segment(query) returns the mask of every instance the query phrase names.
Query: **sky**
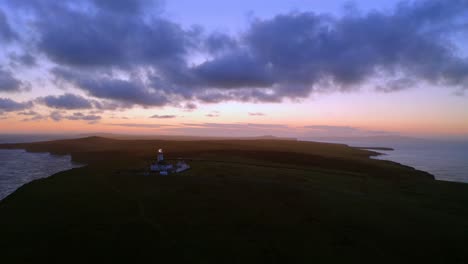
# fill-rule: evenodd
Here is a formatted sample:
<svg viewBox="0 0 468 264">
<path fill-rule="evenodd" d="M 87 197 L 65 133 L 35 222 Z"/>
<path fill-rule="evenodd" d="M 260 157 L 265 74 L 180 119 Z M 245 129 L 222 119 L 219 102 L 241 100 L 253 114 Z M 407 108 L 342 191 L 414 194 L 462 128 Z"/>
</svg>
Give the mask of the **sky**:
<svg viewBox="0 0 468 264">
<path fill-rule="evenodd" d="M 81 1 L 29 0 L 5 0 L 0 3 L 0 133 L 82 133 L 97 132 L 143 134 L 214 136 L 249 136 L 272 135 L 304 138 L 397 135 L 419 137 L 468 139 L 468 9 L 468 2 L 464 0 L 365 1 L 313 0 L 280 1 L 250 0 L 227 1 L 195 0 L 85 0 Z"/>
</svg>

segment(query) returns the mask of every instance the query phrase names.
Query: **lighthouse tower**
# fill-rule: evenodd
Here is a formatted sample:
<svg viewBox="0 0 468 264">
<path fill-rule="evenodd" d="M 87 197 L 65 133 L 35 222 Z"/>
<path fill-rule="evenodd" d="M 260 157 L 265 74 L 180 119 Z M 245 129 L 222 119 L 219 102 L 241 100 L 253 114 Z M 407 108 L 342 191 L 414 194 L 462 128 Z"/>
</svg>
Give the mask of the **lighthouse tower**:
<svg viewBox="0 0 468 264">
<path fill-rule="evenodd" d="M 157 162 L 165 161 L 164 160 L 163 150 L 161 149 L 158 150 Z"/>
</svg>

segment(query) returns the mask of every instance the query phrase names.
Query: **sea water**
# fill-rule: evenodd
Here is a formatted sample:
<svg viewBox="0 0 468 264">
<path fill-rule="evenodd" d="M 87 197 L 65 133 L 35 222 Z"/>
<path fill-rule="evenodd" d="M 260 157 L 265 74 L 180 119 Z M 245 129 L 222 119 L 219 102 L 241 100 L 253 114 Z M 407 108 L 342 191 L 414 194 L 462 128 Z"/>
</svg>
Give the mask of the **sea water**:
<svg viewBox="0 0 468 264">
<path fill-rule="evenodd" d="M 0 200 L 12 193 L 18 188 L 25 184 L 34 180 L 50 176 L 58 172 L 81 166 L 83 165 L 72 162 L 70 155 L 53 155 L 49 153 L 31 153 L 21 149 L 0 149 Z M 6 137 L 0 137 L 0 143 L 29 142 L 45 139 L 42 137 L 29 137 L 25 136 L 15 137 L 10 136 Z"/>
<path fill-rule="evenodd" d="M 396 144 L 393 151 L 377 151 L 385 154 L 374 158 L 378 159 L 389 160 L 403 164 L 431 173 L 436 179 L 440 180 L 460 182 L 468 183 L 468 143 L 460 142 L 432 142 L 434 143 L 422 144 Z"/>
<path fill-rule="evenodd" d="M 340 143 L 358 147 L 386 147 L 393 148 L 393 151 L 377 150 L 373 150 L 383 154 L 372 158 L 392 161 L 416 168 L 416 169 L 428 172 L 434 176 L 438 180 L 452 181 L 468 183 L 468 142 L 464 141 L 422 140 L 418 139 L 389 140 L 348 139 L 344 140 L 325 140 L 331 143 Z"/>
</svg>

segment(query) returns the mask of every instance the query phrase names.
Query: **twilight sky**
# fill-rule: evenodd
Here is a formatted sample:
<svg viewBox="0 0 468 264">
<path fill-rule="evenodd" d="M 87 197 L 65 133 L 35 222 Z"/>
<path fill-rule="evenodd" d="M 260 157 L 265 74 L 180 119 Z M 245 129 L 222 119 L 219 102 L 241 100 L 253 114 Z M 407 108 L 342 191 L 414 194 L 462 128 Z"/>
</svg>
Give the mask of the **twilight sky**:
<svg viewBox="0 0 468 264">
<path fill-rule="evenodd" d="M 288 1 L 244 0 L 240 1 L 188 0 L 155 1 L 149 0 L 5 0 L 0 3 L 0 133 L 51 133 L 111 132 L 115 133 L 255 136 L 267 134 L 302 137 L 332 136 L 403 135 L 426 137 L 468 138 L 468 19 L 468 0 L 373 1 L 305 0 Z"/>
</svg>

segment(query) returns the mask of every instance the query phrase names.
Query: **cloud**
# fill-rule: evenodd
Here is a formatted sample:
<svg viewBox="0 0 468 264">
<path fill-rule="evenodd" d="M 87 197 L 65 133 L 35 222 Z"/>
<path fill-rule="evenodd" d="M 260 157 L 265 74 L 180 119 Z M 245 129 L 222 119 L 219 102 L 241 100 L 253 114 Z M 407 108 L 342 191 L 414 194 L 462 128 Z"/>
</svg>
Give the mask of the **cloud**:
<svg viewBox="0 0 468 264">
<path fill-rule="evenodd" d="M 194 103 L 189 102 L 184 105 L 183 106 L 184 111 L 185 111 L 189 112 L 194 110 L 197 109 L 197 105 Z"/>
<path fill-rule="evenodd" d="M 14 77 L 11 72 L 4 70 L 0 68 L 0 92 L 18 92 L 23 91 L 25 87 L 24 87 L 22 82 Z"/>
<path fill-rule="evenodd" d="M 31 121 L 37 121 L 47 119 L 47 116 L 45 116 L 35 111 L 31 110 L 27 111 L 21 112 L 16 113 L 19 115 L 27 116 L 22 121 L 26 122 Z"/>
<path fill-rule="evenodd" d="M 207 61 L 196 67 L 192 70 L 201 81 L 204 86 L 208 86 L 222 88 L 257 87 L 271 87 L 274 82 L 272 74 L 269 69 L 268 65 L 265 64 L 248 54 L 242 53 L 234 53 L 226 55 L 214 60 Z"/>
<path fill-rule="evenodd" d="M 157 16 L 145 17 L 142 12 L 154 5 L 155 1 L 122 1 L 96 0 L 92 1 L 80 1 L 79 5 L 71 1 L 61 1 L 62 3 L 51 1 L 19 1 L 22 3 L 12 3 L 17 7 L 30 9 L 36 16 L 36 29 L 39 34 L 38 49 L 44 53 L 53 61 L 61 65 L 81 67 L 93 67 L 97 66 L 110 67 L 120 67 L 125 68 L 133 65 L 156 64 L 165 60 L 172 60 L 185 54 L 192 37 L 192 32 L 183 30 L 179 25 Z"/>
<path fill-rule="evenodd" d="M 90 114 L 84 114 L 80 112 L 76 112 L 72 114 L 67 115 L 63 112 L 58 111 L 54 111 L 50 113 L 49 117 L 53 120 L 58 122 L 64 119 L 68 120 L 77 121 L 88 121 L 88 123 L 95 123 L 101 119 L 101 116 Z"/>
<path fill-rule="evenodd" d="M 29 118 L 26 118 L 22 119 L 23 122 L 36 121 L 44 120 L 47 119 L 47 116 L 42 115 L 38 114 L 38 115 L 33 116 Z"/>
<path fill-rule="evenodd" d="M 162 119 L 172 119 L 178 117 L 175 115 L 157 115 L 157 114 L 152 116 L 149 118 Z"/>
<path fill-rule="evenodd" d="M 53 120 L 57 122 L 62 120 L 63 118 L 63 116 L 61 112 L 57 111 L 54 111 L 50 113 L 49 117 Z"/>
<path fill-rule="evenodd" d="M 132 105 L 136 104 L 144 106 L 162 106 L 168 103 L 168 99 L 164 93 L 152 90 L 148 88 L 138 79 L 128 80 L 105 77 L 96 77 L 91 75 L 87 75 L 63 69 L 55 68 L 53 72 L 57 78 L 73 83 L 78 88 L 87 92 L 91 96 L 103 99 L 109 99 L 114 100 L 123 104 Z"/>
<path fill-rule="evenodd" d="M 91 102 L 87 99 L 83 97 L 76 95 L 67 93 L 62 95 L 56 96 L 52 96 L 52 95 L 44 97 L 39 99 L 40 102 L 42 102 L 49 107 L 59 109 L 87 109 L 92 108 L 92 106 Z"/>
<path fill-rule="evenodd" d="M 249 116 L 265 116 L 266 114 L 259 112 L 249 112 L 249 114 L 248 112 Z"/>
<path fill-rule="evenodd" d="M 207 37 L 204 42 L 205 48 L 211 52 L 211 53 L 216 54 L 224 52 L 228 52 L 236 48 L 238 44 L 236 40 L 235 40 L 230 36 L 226 34 L 219 32 L 215 32 L 207 36 Z"/>
<path fill-rule="evenodd" d="M 0 98 L 0 112 L 11 112 L 24 110 L 32 106 L 32 103 L 30 102 L 17 102 L 11 99 L 7 98 Z"/>
<path fill-rule="evenodd" d="M 402 79 L 398 79 L 389 81 L 382 85 L 378 85 L 376 86 L 376 90 L 388 93 L 393 92 L 400 91 L 408 89 L 417 85 L 417 84 L 413 79 L 407 78 L 400 78 Z"/>
<path fill-rule="evenodd" d="M 468 60 L 463 54 L 461 39 L 456 36 L 466 28 L 468 2 L 464 0 L 440 1 L 436 0 L 403 1 L 390 10 L 363 12 L 351 11 L 341 16 L 302 11 L 279 14 L 270 18 L 253 18 L 243 32 L 233 35 L 216 32 L 205 32 L 200 26 L 184 27 L 153 11 L 161 7 L 159 1 L 95 0 L 67 1 L 9 0 L 20 16 L 27 10 L 30 15 L 22 20 L 33 27 L 35 35 L 18 38 L 32 47 L 30 56 L 45 55 L 55 67 L 52 73 L 61 82 L 86 92 L 88 96 L 104 100 L 115 107 L 156 107 L 168 105 L 182 106 L 195 103 L 218 103 L 226 101 L 257 102 L 280 102 L 286 99 L 295 100 L 309 97 L 312 93 L 325 92 L 354 91 L 369 83 L 379 91 L 387 92 L 400 91 L 412 87 L 423 87 L 427 84 L 462 91 L 468 88 Z M 10 28 L 4 15 L 0 12 L 0 35 L 7 36 L 5 28 Z"/>
<path fill-rule="evenodd" d="M 389 79 L 387 86 L 379 89 L 386 92 L 404 89 L 411 86 L 407 80 L 411 78 L 419 82 L 425 82 L 443 86 L 466 86 L 468 74 L 468 61 L 457 53 L 449 36 L 457 29 L 457 20 L 467 16 L 468 10 L 467 1 L 455 1 L 417 1 L 411 4 L 401 4 L 392 12 L 383 12 L 375 11 L 365 14 L 352 13 L 342 17 L 318 14 L 311 12 L 295 12 L 276 16 L 271 19 L 256 19 L 247 31 L 243 45 L 245 52 L 250 54 L 251 64 L 256 65 L 257 73 L 248 67 L 241 67 L 246 63 L 232 59 L 230 54 L 216 57 L 205 64 L 216 65 L 212 73 L 227 72 L 221 80 L 215 79 L 217 86 L 227 88 L 235 86 L 240 87 L 244 86 L 241 80 L 247 80 L 260 91 L 263 84 L 271 89 L 270 97 L 262 97 L 251 93 L 246 99 L 241 93 L 236 97 L 241 100 L 254 99 L 261 101 L 275 101 L 271 98 L 302 98 L 319 89 L 338 90 L 350 90 L 377 77 Z M 244 78 L 241 72 L 228 72 L 233 69 L 244 69 L 249 78 Z"/>
<path fill-rule="evenodd" d="M 423 82 L 461 84 L 468 74 L 467 61 L 454 53 L 445 32 L 433 32 L 438 28 L 443 27 L 450 31 L 451 21 L 468 11 L 468 4 L 464 1 L 443 2 L 437 1 L 418 1 L 419 4 L 398 6 L 393 13 L 373 12 L 365 15 L 353 14 L 339 18 L 307 12 L 298 12 L 277 16 L 272 19 L 262 20 L 258 19 L 252 25 L 247 35 L 247 42 L 250 49 L 263 64 L 270 65 L 275 81 L 279 85 L 275 92 L 278 96 L 289 97 L 304 97 L 314 90 L 315 86 L 329 84 L 331 89 L 345 90 L 352 89 L 376 76 L 384 76 L 388 78 L 394 78 L 396 74 L 402 74 L 406 77 L 413 77 Z M 445 12 L 447 16 L 440 16 L 436 9 Z"/>
</svg>

